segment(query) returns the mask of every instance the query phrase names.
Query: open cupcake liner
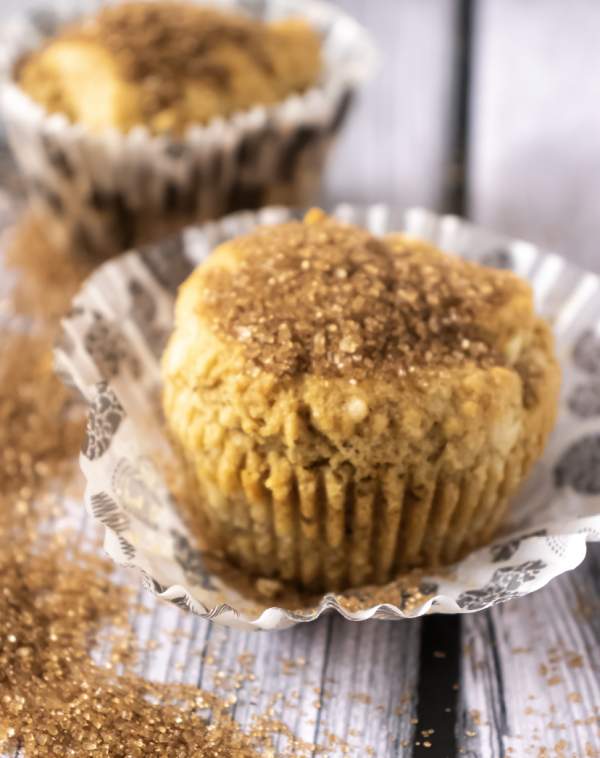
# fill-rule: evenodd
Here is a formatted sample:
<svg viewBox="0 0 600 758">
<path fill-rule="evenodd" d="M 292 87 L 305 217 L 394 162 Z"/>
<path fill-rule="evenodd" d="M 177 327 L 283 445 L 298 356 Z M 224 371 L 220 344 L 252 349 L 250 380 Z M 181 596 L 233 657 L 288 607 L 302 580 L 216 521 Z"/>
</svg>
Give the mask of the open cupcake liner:
<svg viewBox="0 0 600 758">
<path fill-rule="evenodd" d="M 98 135 L 58 114 L 49 114 L 23 91 L 14 80 L 14 67 L 23 55 L 36 48 L 64 24 L 99 8 L 99 2 L 66 3 L 22 16 L 6 26 L 0 38 L 0 98 L 8 140 L 20 168 L 26 178 L 33 207 L 44 215 L 48 231 L 58 245 L 70 245 L 84 253 L 105 256 L 187 224 L 221 216 L 227 212 L 271 204 L 296 205 L 310 204 L 318 193 L 323 167 L 333 139 L 344 122 L 357 89 L 371 74 L 377 57 L 372 42 L 362 27 L 339 9 L 316 0 L 213 0 L 211 4 L 245 12 L 266 20 L 294 16 L 305 18 L 322 36 L 324 71 L 319 85 L 270 107 L 261 106 L 201 125 L 191 125 L 181 137 L 153 135 L 142 125 L 125 134 L 112 130 Z"/>
<path fill-rule="evenodd" d="M 600 277 L 579 270 L 556 255 L 543 252 L 529 243 L 503 237 L 451 216 L 439 216 L 419 208 L 403 212 L 379 205 L 362 208 L 344 205 L 333 210 L 338 217 L 364 225 L 375 234 L 401 230 L 430 241 L 445 250 L 485 264 L 509 268 L 532 282 L 538 310 L 553 323 L 564 379 L 557 425 L 543 456 L 519 492 L 499 538 L 451 567 L 408 582 L 402 578 L 383 586 L 324 595 L 310 607 L 279 607 L 247 597 L 209 568 L 209 554 L 200 549 L 181 518 L 163 472 L 171 454 L 160 409 L 160 355 L 173 325 L 173 309 L 177 286 L 218 243 L 261 224 L 277 223 L 299 215 L 283 207 L 235 214 L 216 222 L 185 230 L 176 237 L 128 253 L 102 265 L 85 283 L 63 323 L 63 336 L 56 350 L 57 368 L 66 381 L 78 389 L 89 406 L 86 436 L 80 461 L 86 480 L 86 506 L 105 529 L 105 548 L 115 561 L 138 569 L 151 591 L 187 610 L 223 624 L 251 629 L 278 629 L 314 619 L 331 608 L 350 620 L 411 618 L 430 613 L 467 613 L 531 593 L 584 560 L 587 541 L 600 540 Z"/>
</svg>

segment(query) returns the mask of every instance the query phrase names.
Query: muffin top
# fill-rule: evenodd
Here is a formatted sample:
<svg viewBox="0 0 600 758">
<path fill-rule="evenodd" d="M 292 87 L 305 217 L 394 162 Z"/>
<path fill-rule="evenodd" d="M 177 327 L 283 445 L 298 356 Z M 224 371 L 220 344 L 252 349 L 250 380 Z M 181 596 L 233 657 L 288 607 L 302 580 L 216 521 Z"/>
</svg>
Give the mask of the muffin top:
<svg viewBox="0 0 600 758">
<path fill-rule="evenodd" d="M 242 349 L 250 366 L 282 378 L 310 375 L 360 380 L 375 375 L 383 377 L 404 377 L 424 369 L 429 374 L 463 366 L 489 367 L 511 365 L 517 360 L 526 335 L 533 329 L 534 316 L 530 287 L 512 273 L 490 269 L 445 254 L 424 242 L 397 233 L 379 239 L 360 228 L 337 221 L 314 209 L 302 221 L 261 228 L 220 246 L 183 286 L 178 303 L 177 325 L 190 318 L 198 319 L 216 336 Z"/>
<path fill-rule="evenodd" d="M 66 28 L 43 47 L 23 60 L 17 70 L 18 81 L 27 93 L 51 112 L 60 112 L 96 131 L 112 127 L 124 131 L 143 123 L 154 132 L 180 132 L 192 123 L 204 123 L 217 116 L 226 116 L 253 106 L 273 104 L 316 83 L 321 69 L 320 41 L 317 33 L 301 19 L 291 19 L 267 24 L 241 15 L 183 2 L 129 2 L 102 9 L 96 16 Z"/>
<path fill-rule="evenodd" d="M 172 428 L 182 429 L 209 450 L 230 434 L 243 450 L 246 437 L 267 450 L 283 450 L 290 461 L 309 468 L 325 461 L 352 466 L 364 476 L 371 476 L 374 468 L 418 459 L 436 461 L 456 471 L 475 463 L 491 449 L 504 456 L 525 428 L 537 429 L 552 423 L 560 379 L 549 326 L 534 313 L 530 285 L 508 272 L 486 268 L 445 254 L 424 242 L 399 233 L 379 238 L 313 210 L 303 220 L 263 227 L 220 245 L 182 284 L 176 301 L 175 326 L 162 359 L 165 413 Z"/>
</svg>

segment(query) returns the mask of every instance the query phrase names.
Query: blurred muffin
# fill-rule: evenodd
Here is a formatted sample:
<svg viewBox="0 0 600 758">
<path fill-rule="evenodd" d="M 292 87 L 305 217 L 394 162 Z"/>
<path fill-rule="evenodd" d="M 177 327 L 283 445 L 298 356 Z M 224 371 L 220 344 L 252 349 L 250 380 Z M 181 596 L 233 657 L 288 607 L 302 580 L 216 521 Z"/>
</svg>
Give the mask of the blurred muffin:
<svg viewBox="0 0 600 758">
<path fill-rule="evenodd" d="M 228 212 L 271 204 L 306 205 L 318 192 L 324 163 L 334 137 L 347 114 L 353 94 L 372 69 L 373 49 L 364 31 L 340 10 L 324 4 L 311 8 L 310 23 L 305 19 L 305 4 L 299 0 L 271 0 L 255 12 L 269 14 L 265 20 L 236 11 L 235 2 L 222 11 L 188 2 L 157 2 L 128 2 L 104 8 L 94 17 L 59 26 L 55 36 L 40 41 L 22 31 L 13 51 L 0 51 L 11 64 L 12 77 L 1 90 L 9 142 L 29 184 L 34 207 L 45 216 L 48 233 L 58 244 L 103 257 L 195 221 L 218 217 Z"/>
<path fill-rule="evenodd" d="M 68 27 L 23 61 L 17 76 L 21 87 L 50 113 L 59 112 L 95 131 L 114 128 L 125 132 L 142 123 L 155 133 L 168 132 L 182 133 L 189 124 L 206 122 L 218 116 L 227 117 L 238 111 L 278 102 L 294 92 L 301 92 L 317 82 L 321 69 L 319 36 L 305 21 L 294 19 L 266 24 L 244 16 L 182 2 L 133 2 L 102 9 L 95 18 Z"/>
<path fill-rule="evenodd" d="M 511 496 L 541 451 L 555 418 L 560 376 L 548 325 L 534 314 L 529 285 L 510 273 L 488 269 L 446 255 L 427 244 L 400 234 L 381 239 L 312 210 L 303 221 L 265 227 L 221 245 L 186 281 L 178 294 L 175 329 L 163 358 L 164 412 L 173 438 L 186 461 L 200 519 L 209 527 L 210 539 L 238 565 L 252 574 L 275 577 L 318 591 L 386 581 L 403 569 L 449 563 L 491 539 L 502 519 Z"/>
</svg>

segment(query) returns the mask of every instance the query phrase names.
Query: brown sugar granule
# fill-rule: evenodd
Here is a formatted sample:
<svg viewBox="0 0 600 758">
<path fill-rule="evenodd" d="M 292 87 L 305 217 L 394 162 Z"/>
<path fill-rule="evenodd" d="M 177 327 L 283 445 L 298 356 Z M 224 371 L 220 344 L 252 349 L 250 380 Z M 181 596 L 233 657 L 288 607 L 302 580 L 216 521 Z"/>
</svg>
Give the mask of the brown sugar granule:
<svg viewBox="0 0 600 758">
<path fill-rule="evenodd" d="M 224 266 L 213 265 L 204 274 L 203 296 L 198 309 L 215 330 L 242 344 L 249 359 L 264 370 L 282 376 L 303 373 L 362 378 L 375 371 L 403 375 L 421 367 L 441 369 L 468 361 L 478 365 L 502 364 L 503 360 L 495 349 L 493 336 L 481 325 L 479 315 L 508 301 L 515 281 L 509 275 L 484 268 L 438 253 L 423 243 L 402 237 L 377 239 L 360 228 L 335 221 L 316 210 L 309 213 L 305 221 L 260 228 L 228 245 L 231 255 Z"/>
</svg>

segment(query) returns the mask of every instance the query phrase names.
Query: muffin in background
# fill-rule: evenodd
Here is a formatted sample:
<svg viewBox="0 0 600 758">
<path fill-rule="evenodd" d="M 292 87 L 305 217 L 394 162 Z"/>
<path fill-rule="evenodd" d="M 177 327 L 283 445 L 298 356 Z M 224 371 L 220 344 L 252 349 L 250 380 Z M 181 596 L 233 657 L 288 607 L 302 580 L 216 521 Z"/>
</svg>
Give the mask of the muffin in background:
<svg viewBox="0 0 600 758">
<path fill-rule="evenodd" d="M 307 204 L 318 191 L 325 159 L 333 138 L 345 118 L 353 93 L 372 68 L 373 49 L 363 30 L 340 11 L 323 4 L 312 7 L 309 19 L 304 2 L 276 0 L 263 4 L 264 18 L 252 18 L 230 3 L 223 10 L 180 0 L 176 2 L 146 0 L 107 6 L 95 16 L 59 24 L 55 35 L 41 40 L 31 28 L 15 34 L 14 47 L 4 56 L 9 62 L 3 93 L 3 107 L 10 144 L 31 188 L 35 208 L 48 219 L 48 229 L 57 242 L 96 255 L 104 256 L 193 222 L 214 218 L 231 211 L 271 204 Z"/>
<path fill-rule="evenodd" d="M 187 469 L 198 520 L 212 545 L 250 574 L 277 578 L 308 590 L 325 591 L 389 580 L 406 569 L 452 563 L 467 552 L 490 541 L 502 521 L 511 497 L 542 450 L 555 418 L 560 377 L 549 326 L 534 314 L 530 286 L 511 273 L 488 269 L 450 257 L 423 242 L 398 234 L 380 239 L 312 210 L 303 221 L 262 228 L 221 245 L 186 281 L 178 294 L 175 329 L 163 357 L 164 409 L 168 427 Z"/>
<path fill-rule="evenodd" d="M 116 129 L 124 133 L 143 123 L 153 133 L 182 134 L 187 126 L 206 123 L 215 117 L 226 117 L 257 105 L 270 105 L 317 84 L 321 69 L 320 38 L 304 20 L 294 19 L 266 24 L 241 15 L 183 2 L 149 2 L 145 1 L 105 7 L 93 18 L 68 26 L 21 62 L 17 77 L 21 88 L 50 113 L 60 113 L 95 132 Z"/>
</svg>

